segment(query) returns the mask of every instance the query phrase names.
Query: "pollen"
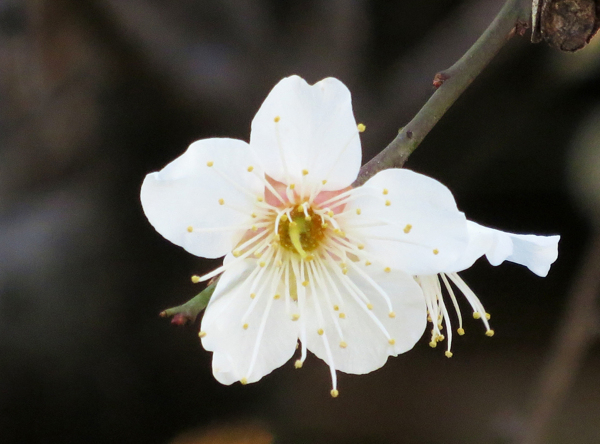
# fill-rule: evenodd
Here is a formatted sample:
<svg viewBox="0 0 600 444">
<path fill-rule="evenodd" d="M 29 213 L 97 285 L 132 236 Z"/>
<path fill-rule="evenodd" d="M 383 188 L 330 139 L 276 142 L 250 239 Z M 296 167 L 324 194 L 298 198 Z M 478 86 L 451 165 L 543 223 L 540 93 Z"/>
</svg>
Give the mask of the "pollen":
<svg viewBox="0 0 600 444">
<path fill-rule="evenodd" d="M 257 296 L 256 295 L 255 293 L 251 293 L 250 296 L 251 299 L 253 299 Z"/>
<path fill-rule="evenodd" d="M 391 318 L 395 318 L 396 317 L 396 313 L 394 311 L 390 311 L 392 312 L 389 312 L 388 316 Z"/>
<path fill-rule="evenodd" d="M 242 385 L 246 385 L 248 383 L 247 378 L 243 377 L 245 378 L 242 378 L 241 377 L 240 382 Z"/>
<path fill-rule="evenodd" d="M 476 319 L 480 319 L 481 317 L 480 313 L 478 312 L 474 312 L 473 314 L 473 318 Z"/>
<path fill-rule="evenodd" d="M 265 261 L 261 261 L 260 263 L 259 261 L 259 265 L 260 267 L 264 267 L 266 266 L 266 262 Z"/>
<path fill-rule="evenodd" d="M 454 354 L 450 351 L 446 351 L 445 354 L 445 355 L 447 358 L 451 358 L 453 355 Z"/>
<path fill-rule="evenodd" d="M 257 201 L 259 202 L 263 202 L 264 200 L 265 199 L 261 196 L 257 196 Z"/>
<path fill-rule="evenodd" d="M 302 367 L 303 364 L 301 360 L 296 360 L 294 364 L 294 367 L 297 369 L 303 368 Z"/>
<path fill-rule="evenodd" d="M 385 203 L 386 206 L 390 206 L 391 205 L 391 201 L 390 200 L 386 200 Z"/>
<path fill-rule="evenodd" d="M 404 229 L 403 231 L 407 234 L 411 231 L 412 227 L 412 225 L 411 224 L 407 224 Z"/>
<path fill-rule="evenodd" d="M 200 277 L 198 275 L 194 275 L 192 276 L 191 277 L 191 282 L 195 284 L 200 282 Z"/>
<path fill-rule="evenodd" d="M 300 315 L 298 314 L 293 314 L 291 318 L 293 322 L 294 321 L 297 321 L 300 317 Z"/>
<path fill-rule="evenodd" d="M 373 308 L 373 304 L 369 303 L 365 306 L 370 310 L 374 309 Z"/>
<path fill-rule="evenodd" d="M 208 161 L 206 165 L 209 167 L 212 167 L 214 164 L 214 162 L 212 161 Z"/>
<path fill-rule="evenodd" d="M 430 347 L 432 348 L 436 348 L 437 344 L 438 343 L 434 340 L 432 340 L 429 344 Z"/>
<path fill-rule="evenodd" d="M 366 266 L 368 266 L 372 264 L 371 262 L 367 260 L 365 263 Z"/>
<path fill-rule="evenodd" d="M 249 328 L 249 324 L 248 323 L 244 323 L 246 324 L 243 324 L 243 329 L 246 330 Z"/>
<path fill-rule="evenodd" d="M 358 131 L 361 133 L 365 131 L 366 130 L 366 126 L 364 124 L 360 123 L 357 126 Z"/>
<path fill-rule="evenodd" d="M 187 229 L 188 232 L 192 233 L 194 229 L 193 228 L 192 226 L 188 226 Z"/>
<path fill-rule="evenodd" d="M 490 320 L 491 319 L 491 315 L 489 313 L 485 313 L 485 316 L 487 320 Z"/>
<path fill-rule="evenodd" d="M 307 169 L 303 169 L 302 171 L 302 175 L 305 176 L 309 174 L 309 171 Z"/>
<path fill-rule="evenodd" d="M 391 345 L 395 345 L 396 342 L 395 339 L 392 338 L 388 340 L 388 343 Z"/>
<path fill-rule="evenodd" d="M 330 391 L 330 395 L 334 398 L 337 398 L 339 395 L 339 391 L 335 389 L 334 389 Z"/>
<path fill-rule="evenodd" d="M 295 187 L 295 183 L 294 185 L 293 183 L 289 185 L 290 190 L 293 190 Z"/>
<path fill-rule="evenodd" d="M 232 254 L 233 254 L 234 257 L 238 257 L 241 256 L 242 252 L 239 250 L 234 250 Z"/>
<path fill-rule="evenodd" d="M 439 254 L 439 250 L 438 249 L 434 249 L 433 252 L 434 255 L 438 255 Z"/>
<path fill-rule="evenodd" d="M 485 334 L 486 334 L 486 336 L 490 337 L 494 336 L 495 333 L 494 330 L 490 329 L 491 330 L 487 330 Z"/>
<path fill-rule="evenodd" d="M 327 182 L 327 180 L 322 180 L 322 185 L 325 185 Z"/>
<path fill-rule="evenodd" d="M 220 205 L 224 205 L 225 202 L 223 198 L 220 198 L 218 201 Z"/>
<path fill-rule="evenodd" d="M 389 192 L 389 190 L 384 188 L 382 193 L 385 195 L 387 195 Z"/>
<path fill-rule="evenodd" d="M 276 116 L 274 119 L 275 124 L 276 123 L 280 121 L 280 116 Z"/>
<path fill-rule="evenodd" d="M 359 215 L 361 214 L 361 209 L 359 208 L 356 209 L 356 214 Z"/>
<path fill-rule="evenodd" d="M 318 335 L 322 335 L 324 334 L 324 330 L 321 328 L 317 330 Z"/>
<path fill-rule="evenodd" d="M 389 273 L 391 272 L 391 268 L 390 267 L 386 267 L 385 269 L 384 267 L 384 272 Z"/>
<path fill-rule="evenodd" d="M 248 172 L 252 172 L 254 169 L 254 167 L 252 166 L 248 166 L 247 170 Z"/>
<path fill-rule="evenodd" d="M 273 298 L 276 300 L 280 299 L 281 296 L 279 294 L 275 294 Z"/>
<path fill-rule="evenodd" d="M 257 216 L 257 214 L 253 212 L 252 214 L 251 212 L 251 217 L 254 218 L 258 217 Z"/>
<path fill-rule="evenodd" d="M 206 337 L 207 333 L 204 331 L 200 331 L 198 335 L 201 339 L 202 338 Z"/>
<path fill-rule="evenodd" d="M 335 311 L 339 311 L 339 306 L 338 305 L 334 305 L 333 308 Z"/>
<path fill-rule="evenodd" d="M 345 349 L 346 347 L 347 349 L 347 343 L 345 341 L 341 341 L 339 344 L 340 347 Z"/>
<path fill-rule="evenodd" d="M 457 331 L 458 334 L 462 336 L 463 335 L 465 334 L 465 330 L 462 328 L 458 328 Z"/>
<path fill-rule="evenodd" d="M 339 318 L 341 319 L 345 319 L 346 317 L 345 313 L 339 313 Z"/>
</svg>

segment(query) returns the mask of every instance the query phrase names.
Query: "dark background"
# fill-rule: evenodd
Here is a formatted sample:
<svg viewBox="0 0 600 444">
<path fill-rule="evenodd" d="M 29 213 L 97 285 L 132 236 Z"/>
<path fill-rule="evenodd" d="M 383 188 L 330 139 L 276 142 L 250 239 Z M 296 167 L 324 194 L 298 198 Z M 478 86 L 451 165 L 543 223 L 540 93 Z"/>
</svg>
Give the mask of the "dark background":
<svg viewBox="0 0 600 444">
<path fill-rule="evenodd" d="M 145 174 L 162 168 L 195 140 L 214 136 L 249 139 L 250 120 L 272 87 L 284 76 L 298 74 L 312 83 L 331 75 L 344 81 L 353 93 L 355 116 L 368 127 L 362 138 L 365 161 L 384 147 L 432 94 L 432 76 L 458 59 L 489 24 L 503 2 L 496 0 L 329 0 L 171 0 L 0 0 L 0 443 L 167 443 L 187 431 L 199 442 L 218 442 L 202 436 L 208 429 L 252 424 L 277 436 L 280 443 L 517 443 L 523 434 L 573 285 L 598 220 L 593 217 L 600 201 L 592 199 L 600 179 L 589 166 L 599 157 L 600 138 L 582 139 L 583 126 L 600 128 L 600 120 L 588 120 L 600 103 L 600 46 L 597 40 L 577 54 L 563 54 L 542 44 L 531 45 L 528 34 L 512 39 L 433 130 L 405 166 L 445 182 L 469 218 L 506 231 L 561 235 L 560 256 L 544 280 L 513 263 L 494 268 L 482 260 L 462 275 L 492 314 L 493 339 L 487 338 L 480 323 L 467 317 L 465 336 L 455 340 L 452 360 L 428 346 L 427 334 L 413 351 L 389 360 L 387 366 L 366 376 L 339 375 L 340 398 L 330 399 L 329 375 L 324 363 L 311 356 L 302 370 L 295 370 L 291 362 L 254 385 L 222 386 L 211 377 L 210 354 L 199 345 L 196 326 L 176 327 L 156 315 L 163 309 L 184 302 L 199 291 L 188 278 L 216 267 L 219 262 L 196 258 L 161 238 L 145 219 L 139 201 L 139 188 Z M 546 443 L 600 443 L 600 349 L 595 342 L 575 369 L 575 382 L 553 417 Z"/>
</svg>

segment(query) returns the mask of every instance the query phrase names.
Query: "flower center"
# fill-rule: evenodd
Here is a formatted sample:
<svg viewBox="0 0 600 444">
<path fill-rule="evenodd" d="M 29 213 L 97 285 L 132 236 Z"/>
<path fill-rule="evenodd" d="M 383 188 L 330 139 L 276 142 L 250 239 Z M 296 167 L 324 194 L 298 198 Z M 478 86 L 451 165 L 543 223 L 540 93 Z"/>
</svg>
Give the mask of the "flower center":
<svg viewBox="0 0 600 444">
<path fill-rule="evenodd" d="M 313 251 L 319 246 L 320 242 L 324 237 L 324 229 L 321 216 L 315 213 L 310 207 L 305 210 L 302 206 L 293 209 L 289 214 L 291 218 L 282 219 L 278 228 L 278 233 L 280 240 L 280 245 L 287 250 L 298 253 L 303 258 L 307 257 L 307 252 Z"/>
</svg>

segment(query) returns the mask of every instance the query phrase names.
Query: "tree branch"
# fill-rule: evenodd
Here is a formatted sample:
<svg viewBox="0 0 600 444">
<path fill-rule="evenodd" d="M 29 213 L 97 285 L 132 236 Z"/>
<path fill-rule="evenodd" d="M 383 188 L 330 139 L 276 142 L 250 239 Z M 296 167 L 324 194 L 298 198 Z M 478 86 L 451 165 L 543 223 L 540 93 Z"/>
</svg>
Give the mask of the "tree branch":
<svg viewBox="0 0 600 444">
<path fill-rule="evenodd" d="M 439 87 L 414 118 L 402 129 L 394 140 L 381 152 L 362 167 L 358 177 L 352 186 L 360 186 L 369 178 L 378 172 L 387 168 L 402 167 L 410 155 L 418 146 L 443 115 L 491 60 L 504 44 L 514 35 L 514 31 L 519 23 L 528 23 L 531 16 L 531 0 L 508 0 L 488 28 L 468 51 L 456 63 L 446 70 L 436 74 L 433 85 Z"/>
</svg>

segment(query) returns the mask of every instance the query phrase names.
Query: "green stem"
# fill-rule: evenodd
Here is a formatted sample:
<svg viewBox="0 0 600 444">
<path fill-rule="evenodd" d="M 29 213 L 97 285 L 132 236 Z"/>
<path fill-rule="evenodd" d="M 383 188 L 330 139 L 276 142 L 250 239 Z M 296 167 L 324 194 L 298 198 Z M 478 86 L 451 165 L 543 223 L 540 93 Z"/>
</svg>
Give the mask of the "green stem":
<svg viewBox="0 0 600 444">
<path fill-rule="evenodd" d="M 207 306 L 216 286 L 217 282 L 213 282 L 206 287 L 203 291 L 187 302 L 179 306 L 167 309 L 160 313 L 160 317 L 172 317 L 172 323 L 176 324 L 183 325 L 189 322 L 194 322 L 201 311 Z"/>
<path fill-rule="evenodd" d="M 385 169 L 402 167 L 410 155 L 417 147 L 450 107 L 487 65 L 495 55 L 514 34 L 514 30 L 517 23 L 528 23 L 531 16 L 531 0 L 507 0 L 503 7 L 490 25 L 475 43 L 456 63 L 446 70 L 436 74 L 434 81 L 439 87 L 413 119 L 402 129 L 397 136 L 385 149 L 363 166 L 353 186 L 359 186 L 378 172 Z"/>
</svg>

